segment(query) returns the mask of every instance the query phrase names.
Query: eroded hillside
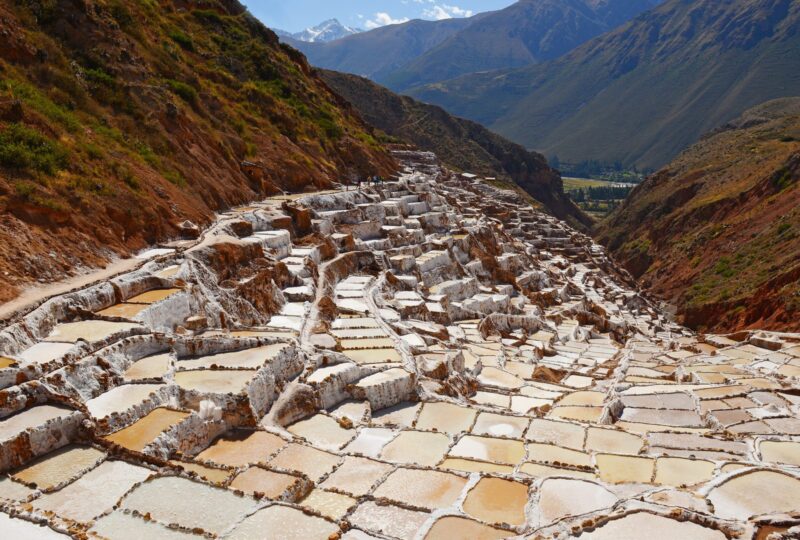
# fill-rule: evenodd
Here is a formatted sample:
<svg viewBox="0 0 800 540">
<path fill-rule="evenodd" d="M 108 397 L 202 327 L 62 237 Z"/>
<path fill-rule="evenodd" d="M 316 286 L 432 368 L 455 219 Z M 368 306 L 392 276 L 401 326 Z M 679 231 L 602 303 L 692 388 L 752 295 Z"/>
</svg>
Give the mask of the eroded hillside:
<svg viewBox="0 0 800 540">
<path fill-rule="evenodd" d="M 311 72 L 303 57 L 291 49 L 280 45 L 275 35 L 250 16 L 236 0 L 181 1 L 59 0 L 40 2 L 23 0 L 0 3 L 0 302 L 14 297 L 23 285 L 59 279 L 81 267 L 101 265 L 112 258 L 182 234 L 197 234 L 194 228 L 180 226 L 186 220 L 206 225 L 215 211 L 281 190 L 299 191 L 329 187 L 335 179 L 393 171 L 394 164 L 359 118 Z"/>
<path fill-rule="evenodd" d="M 625 203 L 599 228 L 598 237 L 627 268 L 652 292 L 676 305 L 683 321 L 691 326 L 707 329 L 771 328 L 776 329 L 800 329 L 800 135 L 800 98 L 772 101 L 747 112 L 742 117 L 703 139 L 636 189 Z"/>
</svg>

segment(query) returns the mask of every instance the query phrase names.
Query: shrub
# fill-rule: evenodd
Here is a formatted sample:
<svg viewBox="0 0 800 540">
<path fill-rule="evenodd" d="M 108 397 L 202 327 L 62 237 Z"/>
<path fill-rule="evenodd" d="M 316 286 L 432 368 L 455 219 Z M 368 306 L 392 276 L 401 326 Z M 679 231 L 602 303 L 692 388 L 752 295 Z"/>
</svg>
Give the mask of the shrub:
<svg viewBox="0 0 800 540">
<path fill-rule="evenodd" d="M 194 51 L 194 44 L 192 38 L 179 30 L 176 30 L 169 31 L 168 36 L 183 49 L 189 51 Z"/>
<path fill-rule="evenodd" d="M 169 79 L 165 81 L 171 91 L 177 95 L 186 102 L 192 105 L 196 105 L 198 96 L 196 89 L 189 85 L 180 81 Z"/>
<path fill-rule="evenodd" d="M 67 152 L 56 142 L 44 136 L 38 131 L 17 123 L 12 123 L 0 132 L 0 165 L 14 169 L 40 172 L 51 175 L 67 166 Z"/>
</svg>

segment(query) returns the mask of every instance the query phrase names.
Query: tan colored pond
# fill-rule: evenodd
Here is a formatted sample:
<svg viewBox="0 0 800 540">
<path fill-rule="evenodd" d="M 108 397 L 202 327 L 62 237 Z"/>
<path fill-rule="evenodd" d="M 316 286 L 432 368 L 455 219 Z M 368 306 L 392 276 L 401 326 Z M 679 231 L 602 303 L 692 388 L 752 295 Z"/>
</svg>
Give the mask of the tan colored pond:
<svg viewBox="0 0 800 540">
<path fill-rule="evenodd" d="M 10 475 L 13 479 L 35 487 L 45 492 L 68 482 L 96 466 L 107 455 L 103 452 L 92 447 L 70 446 L 55 451 L 42 458 L 41 457 Z"/>
<path fill-rule="evenodd" d="M 544 481 L 541 485 L 539 492 L 539 499 L 536 509 L 538 513 L 540 527 L 568 516 L 575 516 L 611 507 L 617 503 L 617 497 L 607 489 L 595 483 L 576 479 L 566 479 L 552 478 Z"/>
<path fill-rule="evenodd" d="M 683 486 L 688 486 L 708 481 L 713 477 L 715 469 L 715 464 L 709 461 L 667 457 L 661 457 L 656 460 L 656 469 L 655 484 L 664 484 L 678 487 Z"/>
<path fill-rule="evenodd" d="M 181 291 L 183 289 L 177 288 L 170 288 L 166 289 L 158 289 L 149 291 L 127 299 L 125 303 L 150 304 L 164 300 Z"/>
<path fill-rule="evenodd" d="M 408 469 L 400 468 L 393 472 L 388 477 L 374 492 L 374 497 L 383 497 L 404 504 L 433 510 L 450 507 L 457 500 L 467 483 L 467 479 L 448 473 L 436 471 Z"/>
<path fill-rule="evenodd" d="M 197 370 L 193 371 L 183 371 L 174 373 L 174 382 L 184 389 L 196 391 L 201 393 L 218 394 L 238 394 L 244 391 L 247 385 L 255 376 L 257 372 L 254 370 Z"/>
<path fill-rule="evenodd" d="M 156 408 L 147 415 L 141 418 L 130 426 L 104 437 L 107 440 L 134 451 L 141 451 L 162 433 L 179 423 L 189 416 L 189 413 L 162 408 Z"/>
<path fill-rule="evenodd" d="M 575 467 L 592 467 L 591 456 L 587 453 L 550 444 L 528 443 L 528 459 L 532 461 L 564 465 Z"/>
<path fill-rule="evenodd" d="M 15 436 L 26 430 L 38 427 L 52 420 L 68 417 L 74 412 L 65 408 L 48 405 L 39 405 L 15 414 L 12 416 L 0 419 L 0 442 Z"/>
<path fill-rule="evenodd" d="M 61 357 L 68 352 L 74 347 L 74 343 L 44 342 L 36 344 L 15 356 L 22 362 L 37 364 L 45 364 Z"/>
<path fill-rule="evenodd" d="M 390 349 L 385 349 L 346 350 L 342 353 L 354 362 L 361 365 L 387 363 L 398 363 L 402 361 L 401 355 L 393 348 Z"/>
<path fill-rule="evenodd" d="M 304 438 L 312 444 L 321 448 L 332 449 L 337 450 L 356 436 L 356 431 L 352 429 L 345 429 L 332 417 L 322 414 L 316 414 L 308 418 L 295 423 L 288 427 L 287 430 L 296 436 Z"/>
<path fill-rule="evenodd" d="M 337 521 L 343 518 L 348 511 L 357 504 L 357 500 L 349 496 L 320 489 L 314 489 L 301 503 L 303 506 L 315 511 L 332 520 Z"/>
<path fill-rule="evenodd" d="M 311 447 L 294 443 L 290 443 L 279 452 L 269 463 L 269 465 L 276 468 L 299 472 L 304 474 L 309 477 L 311 481 L 316 482 L 322 477 L 332 472 L 339 463 L 341 459 L 340 457 Z"/>
<path fill-rule="evenodd" d="M 450 439 L 446 434 L 438 433 L 411 431 L 403 431 L 392 441 L 385 446 L 381 455 L 382 459 L 403 463 L 412 463 L 422 466 L 433 467 L 444 457 L 450 444 Z"/>
<path fill-rule="evenodd" d="M 113 322 L 94 320 L 83 321 L 70 323 L 63 323 L 56 326 L 45 340 L 49 342 L 67 342 L 74 343 L 81 339 L 91 343 L 104 340 L 117 333 L 128 331 L 133 329 L 142 328 L 140 324 L 123 322 Z"/>
<path fill-rule="evenodd" d="M 274 505 L 258 511 L 244 520 L 230 534 L 226 536 L 226 540 L 249 540 L 257 538 L 261 540 L 304 540 L 319 539 L 326 540 L 336 533 L 340 531 L 339 527 L 335 524 L 318 517 L 308 515 L 299 510 L 290 507 L 279 505 Z"/>
<path fill-rule="evenodd" d="M 767 441 L 760 442 L 759 448 L 761 453 L 762 460 L 766 462 L 779 463 L 800 466 L 800 442 L 782 441 Z"/>
<path fill-rule="evenodd" d="M 557 406 L 550 412 L 549 416 L 553 418 L 558 418 L 588 422 L 598 422 L 603 412 L 603 407 L 591 407 L 569 406 Z"/>
<path fill-rule="evenodd" d="M 149 305 L 143 304 L 120 303 L 105 309 L 97 312 L 97 315 L 105 317 L 112 317 L 129 319 L 133 319 L 143 311 L 149 307 Z"/>
<path fill-rule="evenodd" d="M 731 479 L 710 491 L 707 496 L 708 500 L 714 505 L 715 514 L 724 519 L 746 520 L 752 516 L 797 511 L 800 498 L 800 479 L 789 475 L 771 471 L 757 470 Z"/>
<path fill-rule="evenodd" d="M 97 419 L 105 418 L 114 413 L 123 413 L 135 406 L 139 405 L 148 400 L 151 395 L 166 387 L 166 385 L 160 384 L 126 384 L 114 388 L 86 402 L 86 406 L 92 416 Z"/>
<path fill-rule="evenodd" d="M 473 423 L 477 414 L 475 410 L 444 402 L 431 402 L 423 404 L 422 408 L 417 420 L 415 427 L 420 430 L 433 431 L 439 431 L 453 435 L 463 431 L 469 430 Z"/>
<path fill-rule="evenodd" d="M 513 466 L 459 458 L 447 458 L 437 467 L 441 469 L 466 472 L 495 473 L 512 474 L 514 470 Z"/>
<path fill-rule="evenodd" d="M 563 477 L 568 477 L 591 480 L 597 478 L 593 472 L 580 471 L 572 469 L 561 468 L 535 463 L 523 463 L 519 469 L 520 473 L 536 478 Z"/>
<path fill-rule="evenodd" d="M 446 516 L 438 519 L 431 528 L 425 537 L 425 540 L 451 540 L 457 538 L 461 538 L 473 540 L 494 540 L 512 537 L 516 535 L 515 534 L 490 527 L 469 519 L 455 516 Z"/>
<path fill-rule="evenodd" d="M 346 452 L 360 454 L 369 457 L 373 457 L 377 458 L 382 453 L 383 449 L 397 434 L 397 432 L 386 428 L 362 428 L 357 436 L 345 449 Z"/>
<path fill-rule="evenodd" d="M 240 467 L 251 464 L 266 464 L 270 458 L 274 454 L 286 444 L 284 440 L 276 435 L 262 431 L 248 431 L 242 430 L 232 432 L 214 441 L 211 445 L 196 456 L 198 461 L 209 461 L 223 466 Z"/>
<path fill-rule="evenodd" d="M 486 412 L 481 412 L 478 416 L 472 431 L 474 435 L 483 435 L 509 437 L 521 437 L 530 422 L 527 418 L 523 418 Z"/>
<path fill-rule="evenodd" d="M 3 369 L 15 366 L 17 365 L 17 361 L 11 358 L 0 356 L 0 369 Z"/>
<path fill-rule="evenodd" d="M 350 516 L 351 523 L 355 526 L 368 531 L 403 540 L 413 540 L 417 532 L 429 518 L 428 513 L 409 510 L 392 505 L 379 505 L 372 501 L 368 501 L 361 504 Z"/>
<path fill-rule="evenodd" d="M 367 494 L 370 490 L 392 470 L 392 466 L 387 464 L 360 457 L 346 456 L 341 466 L 324 481 L 320 487 L 327 489 L 333 489 L 344 492 L 357 497 Z"/>
<path fill-rule="evenodd" d="M 33 507 L 41 511 L 51 511 L 63 518 L 70 519 L 81 522 L 86 522 L 111 509 L 121 497 L 137 483 L 143 481 L 153 473 L 148 469 L 119 461 L 105 461 L 72 483 L 56 492 L 45 494 L 33 502 Z"/>
<path fill-rule="evenodd" d="M 496 367 L 490 367 L 484 367 L 478 377 L 479 382 L 484 385 L 491 386 L 508 390 L 517 390 L 524 385 L 524 381 L 517 377 Z"/>
<path fill-rule="evenodd" d="M 500 524 L 507 523 L 514 526 L 523 525 L 525 521 L 525 510 L 528 500 L 528 486 L 519 482 L 497 478 L 482 478 L 469 492 L 462 506 L 467 513 L 483 522 Z"/>
<path fill-rule="evenodd" d="M 459 457 L 493 462 L 510 465 L 515 465 L 521 462 L 525 455 L 525 449 L 522 441 L 473 436 L 469 435 L 461 438 L 458 442 L 451 450 L 449 454 L 452 457 Z"/>
<path fill-rule="evenodd" d="M 586 439 L 586 449 L 598 452 L 621 454 L 638 454 L 643 445 L 643 439 L 637 435 L 631 434 L 618 430 L 589 427 Z"/>
<path fill-rule="evenodd" d="M 374 425 L 405 427 L 410 427 L 422 405 L 418 403 L 405 402 L 394 406 L 374 412 L 372 416 L 372 421 Z"/>
<path fill-rule="evenodd" d="M 169 353 L 150 356 L 141 359 L 133 363 L 126 371 L 122 378 L 127 382 L 142 380 L 149 380 L 162 378 L 170 368 L 171 362 L 171 357 Z"/>
<path fill-rule="evenodd" d="M 290 346 L 284 343 L 278 343 L 239 351 L 222 353 L 189 359 L 180 359 L 177 364 L 178 369 L 185 370 L 190 370 L 209 369 L 214 366 L 231 369 L 257 369 L 263 366 L 270 360 L 276 356 L 283 350 Z"/>
<path fill-rule="evenodd" d="M 144 539 L 171 540 L 197 540 L 198 537 L 186 532 L 170 529 L 158 523 L 146 520 L 140 517 L 128 514 L 119 509 L 98 519 L 89 531 L 103 538 L 118 540 L 140 540 Z"/>
<path fill-rule="evenodd" d="M 673 540 L 680 539 L 703 540 L 723 540 L 727 538 L 723 533 L 717 530 L 706 528 L 689 521 L 678 521 L 657 515 L 644 512 L 639 512 L 610 521 L 591 531 L 580 535 L 580 540 L 641 540 L 645 530 L 647 540 Z"/>
<path fill-rule="evenodd" d="M 232 489 L 240 490 L 250 495 L 259 494 L 269 499 L 277 499 L 289 490 L 298 486 L 301 482 L 301 478 L 293 475 L 267 470 L 257 466 L 252 466 L 239 474 L 234 478 L 230 485 Z"/>
<path fill-rule="evenodd" d="M 213 483 L 223 483 L 231 476 L 232 472 L 230 469 L 226 469 L 214 468 L 195 463 L 179 461 L 170 461 L 170 463 L 181 467 L 188 472 L 194 472 L 200 477 Z"/>
<path fill-rule="evenodd" d="M 390 338 L 386 337 L 384 338 L 345 339 L 341 339 L 340 342 L 342 349 L 347 350 L 380 349 L 394 349 L 394 341 Z"/>
<path fill-rule="evenodd" d="M 653 476 L 655 462 L 653 459 L 638 457 L 607 454 L 597 454 L 595 458 L 599 472 L 600 477 L 603 481 L 611 483 L 624 483 L 628 482 L 641 483 L 651 483 Z"/>
<path fill-rule="evenodd" d="M 149 514 L 151 518 L 163 523 L 176 524 L 188 529 L 197 529 L 218 535 L 242 519 L 256 507 L 256 501 L 249 497 L 238 496 L 229 490 L 214 487 L 201 483 L 178 477 L 158 477 L 142 484 L 125 497 L 120 507 L 130 510 L 135 510 L 144 515 Z"/>
</svg>

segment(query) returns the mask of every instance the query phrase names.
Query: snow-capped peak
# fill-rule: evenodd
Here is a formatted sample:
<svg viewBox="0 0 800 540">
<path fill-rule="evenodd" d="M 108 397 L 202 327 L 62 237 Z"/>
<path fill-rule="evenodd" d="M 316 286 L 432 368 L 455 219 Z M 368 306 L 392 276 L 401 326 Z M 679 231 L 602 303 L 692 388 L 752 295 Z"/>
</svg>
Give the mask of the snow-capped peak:
<svg viewBox="0 0 800 540">
<path fill-rule="evenodd" d="M 328 42 L 343 38 L 353 34 L 360 33 L 362 29 L 353 28 L 343 25 L 336 19 L 331 19 L 303 31 L 288 35 L 296 40 L 307 42 Z"/>
</svg>

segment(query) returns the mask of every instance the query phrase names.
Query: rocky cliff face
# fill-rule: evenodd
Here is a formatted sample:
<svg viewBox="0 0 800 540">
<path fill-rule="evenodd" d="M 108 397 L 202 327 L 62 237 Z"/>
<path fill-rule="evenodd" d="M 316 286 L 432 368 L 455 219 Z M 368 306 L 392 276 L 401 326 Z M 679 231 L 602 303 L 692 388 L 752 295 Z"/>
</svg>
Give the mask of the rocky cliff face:
<svg viewBox="0 0 800 540">
<path fill-rule="evenodd" d="M 800 328 L 800 179 L 800 98 L 792 98 L 770 102 L 749 111 L 740 118 L 704 138 L 636 189 L 622 207 L 599 227 L 598 237 L 628 269 L 654 293 L 676 305 L 681 319 L 690 326 L 729 331 L 755 327 L 786 330 Z"/>
<path fill-rule="evenodd" d="M 345 176 L 391 173 L 395 163 L 374 139 L 370 129 L 310 70 L 303 56 L 286 47 L 235 0 L 204 1 L 124 2 L 120 0 L 6 1 L 0 9 L 0 302 L 14 297 L 27 283 L 62 278 L 79 267 L 100 265 L 154 243 L 179 236 L 184 220 L 207 224 L 215 212 L 272 192 L 323 188 Z"/>
</svg>

